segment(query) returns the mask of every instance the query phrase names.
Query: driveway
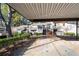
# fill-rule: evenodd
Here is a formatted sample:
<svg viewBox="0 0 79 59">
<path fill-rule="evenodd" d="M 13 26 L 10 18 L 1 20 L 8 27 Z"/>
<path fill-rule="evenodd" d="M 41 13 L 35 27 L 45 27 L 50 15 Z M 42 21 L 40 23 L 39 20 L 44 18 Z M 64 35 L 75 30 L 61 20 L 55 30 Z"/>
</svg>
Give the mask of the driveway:
<svg viewBox="0 0 79 59">
<path fill-rule="evenodd" d="M 18 55 L 19 54 L 20 55 L 19 52 L 21 53 L 22 52 L 22 54 L 21 54 L 22 56 L 76 56 L 79 55 L 79 41 L 72 41 L 70 40 L 70 41 L 69 40 L 62 40 L 60 38 L 54 37 L 53 38 L 41 38 L 36 40 L 30 47 L 27 48 L 27 47 L 22 48 L 21 50 L 19 49 L 19 51 L 17 50 L 16 53 L 14 53 L 14 55 Z M 24 52 L 21 51 L 24 49 Z M 25 49 L 27 49 L 26 51 Z M 17 54 L 18 53 L 18 54 Z"/>
</svg>

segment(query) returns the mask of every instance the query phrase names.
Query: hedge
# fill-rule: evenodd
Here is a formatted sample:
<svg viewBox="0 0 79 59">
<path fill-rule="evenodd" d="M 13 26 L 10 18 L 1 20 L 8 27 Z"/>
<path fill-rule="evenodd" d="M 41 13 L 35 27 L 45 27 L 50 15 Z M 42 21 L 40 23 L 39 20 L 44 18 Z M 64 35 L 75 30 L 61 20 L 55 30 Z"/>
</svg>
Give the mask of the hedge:
<svg viewBox="0 0 79 59">
<path fill-rule="evenodd" d="M 30 38 L 30 34 L 25 33 L 21 35 L 20 35 L 7 38 L 3 39 L 0 39 L 0 48 L 6 46 L 8 46 L 15 43 L 17 41 L 22 40 L 28 38 Z"/>
<path fill-rule="evenodd" d="M 66 34 L 64 35 L 75 36 L 75 33 L 71 32 L 67 32 L 63 34 Z"/>
<path fill-rule="evenodd" d="M 42 33 L 35 33 L 35 35 L 36 35 L 39 36 L 37 35 L 42 35 Z"/>
</svg>

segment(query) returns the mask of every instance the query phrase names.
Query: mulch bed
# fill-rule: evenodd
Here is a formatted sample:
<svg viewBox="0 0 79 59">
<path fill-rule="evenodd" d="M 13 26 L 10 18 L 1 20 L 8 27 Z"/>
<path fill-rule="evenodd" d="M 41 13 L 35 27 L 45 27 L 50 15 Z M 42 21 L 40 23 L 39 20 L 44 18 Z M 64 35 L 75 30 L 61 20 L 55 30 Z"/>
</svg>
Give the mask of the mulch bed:
<svg viewBox="0 0 79 59">
<path fill-rule="evenodd" d="M 15 45 L 11 45 L 7 47 L 0 48 L 0 56 L 11 56 L 14 51 L 19 48 L 25 47 L 29 47 L 37 38 L 36 36 L 31 36 L 31 38 L 27 40 L 28 39 L 17 41 Z M 45 38 L 43 37 L 47 38 L 49 36 L 43 35 L 38 38 Z"/>
<path fill-rule="evenodd" d="M 12 52 L 18 48 L 24 47 L 25 46 L 30 43 L 30 42 L 34 40 L 35 39 L 31 40 L 32 39 L 29 40 L 25 40 L 17 42 L 15 45 L 11 45 L 7 47 L 0 48 L 0 56 L 11 56 Z"/>
</svg>

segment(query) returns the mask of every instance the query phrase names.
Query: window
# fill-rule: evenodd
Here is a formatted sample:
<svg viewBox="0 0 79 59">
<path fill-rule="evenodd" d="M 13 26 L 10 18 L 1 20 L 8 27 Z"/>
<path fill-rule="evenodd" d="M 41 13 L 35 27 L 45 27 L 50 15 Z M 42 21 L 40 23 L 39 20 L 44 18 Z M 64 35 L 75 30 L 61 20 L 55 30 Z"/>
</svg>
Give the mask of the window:
<svg viewBox="0 0 79 59">
<path fill-rule="evenodd" d="M 57 35 L 64 36 L 76 36 L 76 21 L 66 21 L 64 22 L 60 22 L 56 23 L 57 29 Z M 64 24 L 64 25 L 63 26 L 63 24 Z"/>
</svg>

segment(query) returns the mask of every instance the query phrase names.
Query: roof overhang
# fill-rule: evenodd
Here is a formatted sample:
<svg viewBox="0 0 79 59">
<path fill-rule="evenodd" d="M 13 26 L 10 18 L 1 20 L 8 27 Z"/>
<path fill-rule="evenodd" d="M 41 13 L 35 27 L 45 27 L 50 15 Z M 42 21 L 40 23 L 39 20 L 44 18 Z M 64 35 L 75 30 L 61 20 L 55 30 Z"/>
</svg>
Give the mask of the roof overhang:
<svg viewBox="0 0 79 59">
<path fill-rule="evenodd" d="M 28 19 L 30 19 L 32 21 L 45 21 L 58 20 L 75 20 L 79 18 L 79 3 L 9 3 L 8 5 L 10 6 L 17 11 L 22 15 Z"/>
</svg>

